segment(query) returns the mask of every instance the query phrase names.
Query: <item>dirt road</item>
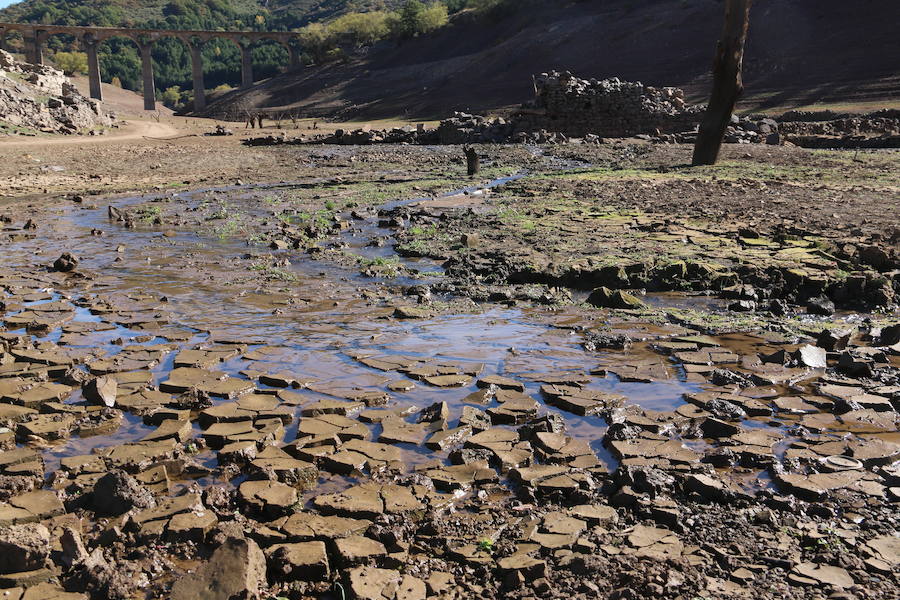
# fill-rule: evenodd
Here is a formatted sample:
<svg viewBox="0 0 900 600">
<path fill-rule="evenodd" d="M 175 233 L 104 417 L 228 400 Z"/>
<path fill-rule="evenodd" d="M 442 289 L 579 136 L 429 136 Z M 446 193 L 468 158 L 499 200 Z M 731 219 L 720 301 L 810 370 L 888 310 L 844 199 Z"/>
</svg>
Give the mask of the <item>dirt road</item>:
<svg viewBox="0 0 900 600">
<path fill-rule="evenodd" d="M 16 137 L 0 140 L 0 148 L 20 147 L 75 145 L 121 142 L 140 139 L 147 137 L 158 138 L 166 138 L 176 136 L 181 133 L 178 128 L 171 124 L 163 122 L 136 120 L 129 120 L 120 128 L 104 136 L 79 136 L 63 137 L 53 136 L 26 138 Z"/>
</svg>

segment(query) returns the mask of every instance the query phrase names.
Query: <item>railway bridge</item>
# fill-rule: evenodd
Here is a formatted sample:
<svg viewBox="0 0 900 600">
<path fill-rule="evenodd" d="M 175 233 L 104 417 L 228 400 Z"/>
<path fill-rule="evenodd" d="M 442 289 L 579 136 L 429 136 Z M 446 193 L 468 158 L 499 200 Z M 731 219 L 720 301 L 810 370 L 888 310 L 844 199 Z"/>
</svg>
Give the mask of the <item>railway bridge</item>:
<svg viewBox="0 0 900 600">
<path fill-rule="evenodd" d="M 296 42 L 298 34 L 290 32 L 162 30 L 30 24 L 0 23 L 0 48 L 5 48 L 7 37 L 15 32 L 22 35 L 27 62 L 38 65 L 43 64 L 43 47 L 49 37 L 56 35 L 72 36 L 79 42 L 87 55 L 90 96 L 102 101 L 101 77 L 98 48 L 103 41 L 115 37 L 125 37 L 133 40 L 139 51 L 142 61 L 143 93 L 145 110 L 155 110 L 156 90 L 151 55 L 155 42 L 164 37 L 172 37 L 181 40 L 189 50 L 191 58 L 195 111 L 203 110 L 206 105 L 202 52 L 204 45 L 213 39 L 223 39 L 235 43 L 241 50 L 241 88 L 251 87 L 254 81 L 251 54 L 252 46 L 263 41 L 273 41 L 283 46 L 290 55 L 290 68 L 300 67 L 300 49 Z"/>
</svg>

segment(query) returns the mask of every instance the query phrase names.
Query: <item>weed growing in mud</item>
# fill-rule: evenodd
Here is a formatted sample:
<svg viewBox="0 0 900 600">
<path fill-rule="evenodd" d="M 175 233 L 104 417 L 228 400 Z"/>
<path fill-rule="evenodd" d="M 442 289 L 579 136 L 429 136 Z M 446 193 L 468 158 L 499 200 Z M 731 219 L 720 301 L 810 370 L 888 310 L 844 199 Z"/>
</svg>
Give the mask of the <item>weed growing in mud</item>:
<svg viewBox="0 0 900 600">
<path fill-rule="evenodd" d="M 331 211 L 322 209 L 314 212 L 303 211 L 299 212 L 291 212 L 285 211 L 278 215 L 278 219 L 286 224 L 314 228 L 312 229 L 326 230 L 331 227 L 335 214 Z"/>
<path fill-rule="evenodd" d="M 488 538 L 483 538 L 485 539 L 480 540 L 478 544 L 478 550 L 488 553 L 492 553 L 494 549 L 494 543 L 492 539 Z"/>
<path fill-rule="evenodd" d="M 397 246 L 397 249 L 408 253 L 427 254 L 429 247 L 427 240 L 417 239 L 412 240 Z"/>
<path fill-rule="evenodd" d="M 229 215 L 229 209 L 227 205 L 221 204 L 219 207 L 218 211 L 209 216 L 207 220 L 218 220 L 227 219 Z"/>
<path fill-rule="evenodd" d="M 533 220 L 529 218 L 529 215 L 521 212 L 514 208 L 505 208 L 498 211 L 497 215 L 502 224 L 510 226 L 517 226 L 526 231 L 534 231 L 536 228 L 536 224 Z"/>
<path fill-rule="evenodd" d="M 216 228 L 215 232 L 217 237 L 221 240 L 234 236 L 237 233 L 241 223 L 237 217 L 233 217 L 220 226 Z"/>
<path fill-rule="evenodd" d="M 299 281 L 297 275 L 290 271 L 269 264 L 259 263 L 255 263 L 249 267 L 249 270 L 262 273 L 267 279 L 275 280 L 285 282 L 295 282 Z"/>
<path fill-rule="evenodd" d="M 358 264 L 364 271 L 369 270 L 378 271 L 378 274 L 387 277 L 396 277 L 400 271 L 400 262 L 398 257 L 378 257 L 371 259 L 363 257 L 357 257 Z"/>
<path fill-rule="evenodd" d="M 161 208 L 157 206 L 141 207 L 138 212 L 140 219 L 144 222 L 148 223 L 152 223 L 161 216 Z"/>
<path fill-rule="evenodd" d="M 427 237 L 432 237 L 436 235 L 439 231 L 437 225 L 431 225 L 427 227 L 415 226 L 411 227 L 408 231 L 409 235 L 418 237 L 422 236 Z"/>
</svg>

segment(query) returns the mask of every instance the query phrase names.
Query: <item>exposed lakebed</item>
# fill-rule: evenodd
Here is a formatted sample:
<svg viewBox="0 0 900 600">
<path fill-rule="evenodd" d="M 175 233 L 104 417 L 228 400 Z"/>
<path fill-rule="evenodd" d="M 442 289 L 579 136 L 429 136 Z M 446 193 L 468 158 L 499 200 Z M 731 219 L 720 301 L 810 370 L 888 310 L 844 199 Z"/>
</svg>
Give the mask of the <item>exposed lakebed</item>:
<svg viewBox="0 0 900 600">
<path fill-rule="evenodd" d="M 340 587 L 360 598 L 579 596 L 739 597 L 750 587 L 809 598 L 820 587 L 879 599 L 896 592 L 898 469 L 898 330 L 851 313 L 798 319 L 790 326 L 709 331 L 686 319 L 662 318 L 667 308 L 695 310 L 713 320 L 728 317 L 721 302 L 706 295 L 663 294 L 644 297 L 651 310 L 601 310 L 574 301 L 577 291 L 514 283 L 493 302 L 477 302 L 454 291 L 438 259 L 395 256 L 396 234 L 417 227 L 399 207 L 448 208 L 482 214 L 492 200 L 485 186 L 413 201 L 380 198 L 338 180 L 311 180 L 273 186 L 242 186 L 121 199 L 56 203 L 40 209 L 35 230 L 13 214 L 2 235 L 0 362 L 0 527 L 0 542 L 19 558 L 0 578 L 4 585 L 41 589 L 47 599 L 66 590 L 102 598 L 185 597 L 224 581 L 226 570 L 278 597 L 340 597 Z M 78 255 L 73 266 L 53 263 L 64 251 Z"/>
</svg>

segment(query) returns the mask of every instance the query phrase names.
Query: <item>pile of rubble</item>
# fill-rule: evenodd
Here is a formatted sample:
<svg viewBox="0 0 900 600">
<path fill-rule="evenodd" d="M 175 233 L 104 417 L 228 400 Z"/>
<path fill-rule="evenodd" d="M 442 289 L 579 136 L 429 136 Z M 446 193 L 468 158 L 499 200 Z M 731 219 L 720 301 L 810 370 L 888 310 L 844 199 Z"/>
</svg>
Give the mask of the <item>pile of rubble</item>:
<svg viewBox="0 0 900 600">
<path fill-rule="evenodd" d="M 780 118 L 780 129 L 793 143 L 806 147 L 820 147 L 824 148 L 843 147 L 847 148 L 864 147 L 900 148 L 900 110 L 886 109 L 865 114 L 835 113 L 831 111 L 789 111 Z"/>
<path fill-rule="evenodd" d="M 656 132 L 672 133 L 689 129 L 701 119 L 704 108 L 686 104 L 682 89 L 669 87 L 657 88 L 646 86 L 639 82 L 626 82 L 615 78 L 602 80 L 577 78 L 568 72 L 562 73 L 552 72 L 542 74 L 535 78 L 536 99 L 515 115 L 517 128 L 522 131 L 536 131 L 542 129 L 561 132 L 572 137 L 582 137 L 591 134 L 607 137 L 625 137 Z"/>
<path fill-rule="evenodd" d="M 102 128 L 116 126 L 116 116 L 106 111 L 98 101 L 82 96 L 71 82 L 62 72 L 47 66 L 33 65 L 16 61 L 11 54 L 0 50 L 0 130 L 9 133 L 32 132 L 74 134 L 84 132 L 96 133 Z"/>
<path fill-rule="evenodd" d="M 319 141 L 326 144 L 349 145 L 367 145 L 375 143 L 406 144 L 432 144 L 437 143 L 434 130 L 426 129 L 422 123 L 416 127 L 408 126 L 390 129 L 376 130 L 367 126 L 351 131 L 347 131 L 343 129 L 338 129 L 332 134 Z"/>
<path fill-rule="evenodd" d="M 529 132 L 519 130 L 516 122 L 497 117 L 493 118 L 457 112 L 452 117 L 442 120 L 436 129 L 430 129 L 421 124 L 416 127 L 406 126 L 399 128 L 377 130 L 365 127 L 350 131 L 339 129 L 330 135 L 308 138 L 302 137 L 289 141 L 282 139 L 256 138 L 246 141 L 246 145 L 274 145 L 278 143 L 313 143 L 335 145 L 404 144 L 431 145 L 450 145 L 476 143 L 513 143 L 560 144 L 569 142 L 569 137 L 562 133 L 544 130 Z M 586 143 L 599 143 L 603 140 L 598 135 L 588 134 L 582 138 Z"/>
<path fill-rule="evenodd" d="M 780 145 L 784 139 L 777 121 L 763 115 L 750 115 L 742 117 L 732 115 L 731 122 L 726 130 L 724 139 L 725 143 L 764 143 L 772 145 Z M 636 136 L 664 143 L 694 143 L 699 133 L 699 124 L 689 130 L 670 134 L 659 134 L 652 136 L 643 134 Z"/>
</svg>

